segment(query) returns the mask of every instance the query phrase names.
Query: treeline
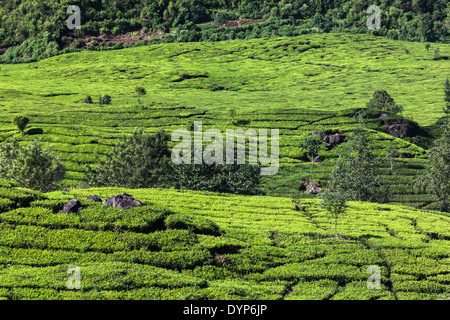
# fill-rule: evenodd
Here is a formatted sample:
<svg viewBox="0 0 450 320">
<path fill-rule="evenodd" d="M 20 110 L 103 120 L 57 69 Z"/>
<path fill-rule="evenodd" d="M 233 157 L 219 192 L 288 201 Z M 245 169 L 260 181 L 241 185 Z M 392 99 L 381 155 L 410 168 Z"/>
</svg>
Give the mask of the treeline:
<svg viewBox="0 0 450 320">
<path fill-rule="evenodd" d="M 366 11 L 373 2 L 366 0 L 349 1 L 341 0 L 236 0 L 232 1 L 214 0 L 195 1 L 191 0 L 81 0 L 75 1 L 51 0 L 47 1 L 23 0 L 3 0 L 0 9 L 0 48 L 20 47 L 0 60 L 4 62 L 33 61 L 53 55 L 68 47 L 75 49 L 84 44 L 78 40 L 82 37 L 105 35 L 118 35 L 143 29 L 146 34 L 156 30 L 171 34 L 162 41 L 207 41 L 277 36 L 290 36 L 312 32 L 336 32 L 371 33 L 400 40 L 439 42 L 448 41 L 448 26 L 450 22 L 450 3 L 445 0 L 415 0 L 411 1 L 383 0 L 376 3 L 381 9 L 381 30 L 369 30 L 366 25 L 369 15 Z M 82 29 L 69 30 L 65 24 L 69 16 L 66 12 L 68 5 L 76 5 L 80 7 Z M 263 19 L 261 24 L 232 28 L 223 28 L 224 22 L 238 19 Z M 214 22 L 215 25 L 205 27 L 205 22 Z"/>
</svg>

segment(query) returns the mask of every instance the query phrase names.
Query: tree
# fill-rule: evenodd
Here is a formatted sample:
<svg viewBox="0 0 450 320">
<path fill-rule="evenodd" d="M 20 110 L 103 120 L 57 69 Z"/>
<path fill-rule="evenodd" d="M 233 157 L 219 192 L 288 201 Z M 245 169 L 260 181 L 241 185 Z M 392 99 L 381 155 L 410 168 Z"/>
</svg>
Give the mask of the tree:
<svg viewBox="0 0 450 320">
<path fill-rule="evenodd" d="M 93 103 L 93 101 L 91 97 L 92 96 L 87 95 L 89 96 L 86 96 L 85 100 L 84 98 L 84 103 L 91 104 Z"/>
<path fill-rule="evenodd" d="M 232 108 L 228 109 L 228 111 L 230 118 L 234 121 L 236 117 L 237 113 L 236 114 L 236 110 L 235 108 Z"/>
<path fill-rule="evenodd" d="M 214 18 L 214 23 L 218 26 L 222 27 L 230 20 L 230 16 L 227 12 L 223 11 L 217 11 Z"/>
<path fill-rule="evenodd" d="M 103 95 L 105 96 L 99 98 L 99 104 L 101 105 L 106 104 L 110 104 L 111 102 L 111 97 L 107 94 Z"/>
<path fill-rule="evenodd" d="M 399 152 L 398 152 L 397 148 L 393 147 L 394 146 L 389 146 L 386 151 L 387 151 L 386 159 L 389 161 L 390 167 L 390 172 L 392 176 L 394 173 L 394 166 L 395 158 L 399 156 Z"/>
<path fill-rule="evenodd" d="M 138 107 L 140 103 L 140 97 L 146 94 L 146 92 L 145 88 L 144 88 L 140 86 L 139 86 L 135 88 L 135 91 L 138 96 Z"/>
<path fill-rule="evenodd" d="M 316 135 L 314 136 L 310 136 L 301 142 L 300 146 L 303 148 L 307 150 L 308 155 L 311 160 L 312 164 L 314 164 L 314 157 L 317 156 L 319 151 L 321 147 L 324 142 L 320 135 Z"/>
<path fill-rule="evenodd" d="M 372 99 L 365 105 L 369 109 L 374 109 L 382 111 L 389 111 L 395 114 L 401 112 L 402 112 L 403 108 L 395 103 L 394 99 L 384 90 L 376 90 L 373 95 Z"/>
<path fill-rule="evenodd" d="M 23 133 L 30 120 L 29 119 L 29 118 L 25 116 L 20 115 L 15 117 L 14 116 L 13 122 L 18 128 L 21 133 Z"/>
<path fill-rule="evenodd" d="M 450 192 L 450 121 L 447 117 L 444 123 L 442 136 L 434 142 L 433 147 L 429 150 L 427 164 L 427 168 L 422 176 L 416 179 L 417 191 L 426 191 L 427 193 L 436 195 L 441 203 L 441 211 L 446 212 L 450 212 L 450 200 L 449 198 Z"/>
<path fill-rule="evenodd" d="M 450 115 L 450 82 L 448 78 L 447 78 L 445 83 L 444 92 L 445 107 L 444 112 L 446 115 Z"/>
<path fill-rule="evenodd" d="M 347 200 L 356 201 L 387 202 L 388 198 L 388 193 L 384 186 L 384 181 L 377 171 L 380 163 L 375 157 L 372 152 L 372 147 L 368 132 L 360 126 L 359 128 L 349 135 L 348 144 L 340 153 L 338 161 L 333 169 L 328 187 L 331 192 L 335 192 L 343 194 Z"/>
<path fill-rule="evenodd" d="M 99 166 L 94 169 L 88 167 L 88 172 L 86 173 L 87 181 L 90 186 L 95 186 L 104 187 L 111 186 L 133 188 L 144 188 L 162 186 L 165 184 L 170 169 L 169 162 L 171 153 L 168 148 L 168 142 L 171 138 L 162 130 L 151 136 L 144 133 L 141 129 L 136 129 L 130 137 L 124 136 L 118 140 L 116 144 L 106 156 L 106 160 Z"/>
<path fill-rule="evenodd" d="M 44 192 L 52 191 L 58 188 L 59 182 L 63 179 L 65 172 L 65 168 L 61 162 L 61 158 L 53 155 L 52 150 L 48 147 L 42 149 L 39 141 L 35 140 L 27 145 L 21 147 L 14 137 L 11 142 L 0 144 L 0 177 L 15 182 L 20 186 L 25 188 L 34 189 Z"/>
<path fill-rule="evenodd" d="M 338 222 L 338 218 L 346 212 L 347 206 L 346 199 L 344 195 L 338 192 L 326 191 L 322 193 L 320 205 L 327 211 L 334 220 L 335 238 L 338 238 L 337 228 Z"/>
<path fill-rule="evenodd" d="M 439 60 L 440 58 L 440 49 L 441 48 L 437 47 L 434 52 L 435 57 L 434 58 L 435 60 Z"/>
<path fill-rule="evenodd" d="M 222 164 L 215 163 L 209 164 L 204 163 L 200 164 L 172 164 L 173 174 L 173 178 L 178 187 L 191 190 L 206 191 L 237 194 L 248 195 L 261 195 L 265 193 L 259 189 L 261 178 L 261 169 L 259 165 L 241 164 L 226 164 L 224 154 L 224 160 Z M 193 159 L 195 156 L 194 148 L 191 148 L 191 158 Z"/>
</svg>

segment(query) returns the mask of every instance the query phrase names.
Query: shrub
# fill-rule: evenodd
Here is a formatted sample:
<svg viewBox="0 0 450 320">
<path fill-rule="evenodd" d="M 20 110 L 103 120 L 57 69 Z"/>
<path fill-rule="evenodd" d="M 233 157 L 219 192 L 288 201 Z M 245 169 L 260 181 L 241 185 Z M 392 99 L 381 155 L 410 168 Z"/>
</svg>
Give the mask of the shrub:
<svg viewBox="0 0 450 320">
<path fill-rule="evenodd" d="M 346 204 L 346 200 L 345 196 L 337 192 L 329 192 L 328 190 L 321 195 L 321 205 L 329 214 L 334 220 L 335 232 L 335 238 L 338 238 L 337 227 L 338 222 L 338 218 L 343 214 L 344 214 L 347 206 Z"/>
<path fill-rule="evenodd" d="M 324 142 L 320 135 L 315 135 L 317 136 L 309 136 L 301 142 L 300 146 L 308 151 L 306 152 L 314 165 L 314 157 L 317 156 L 320 149 Z"/>
<path fill-rule="evenodd" d="M 15 138 L 9 143 L 4 143 L 0 145 L 0 177 L 16 182 L 19 186 L 31 189 L 36 189 L 45 192 L 57 189 L 59 182 L 63 179 L 65 172 L 65 168 L 61 162 L 61 158 L 53 155 L 52 151 L 49 147 L 42 149 L 38 140 L 35 140 L 27 145 L 21 147 Z"/>
<path fill-rule="evenodd" d="M 0 213 L 10 210 L 13 208 L 13 204 L 14 204 L 10 199 L 6 199 L 0 198 Z"/>
<path fill-rule="evenodd" d="M 88 167 L 88 172 L 86 173 L 87 181 L 91 186 L 111 186 L 135 188 L 142 188 L 155 187 L 163 184 L 167 178 L 166 174 L 170 171 L 169 162 L 170 153 L 168 146 L 169 136 L 162 130 L 153 135 L 144 134 L 142 130 L 137 129 L 130 137 L 123 136 L 116 144 L 106 156 L 107 159 L 101 165 L 94 169 Z"/>
<path fill-rule="evenodd" d="M 140 97 L 146 94 L 146 92 L 145 88 L 144 88 L 140 86 L 139 86 L 134 89 L 135 92 L 138 96 L 138 105 L 140 105 Z"/>
<path fill-rule="evenodd" d="M 109 95 L 105 94 L 104 96 L 99 98 L 99 101 L 100 105 L 106 104 L 110 104 L 111 102 L 111 97 Z"/>
<path fill-rule="evenodd" d="M 445 82 L 444 91 L 444 97 L 445 105 L 444 112 L 446 115 L 450 115 L 450 82 L 448 78 L 447 78 Z"/>
<path fill-rule="evenodd" d="M 260 166 L 248 164 L 236 164 L 236 159 L 234 164 L 228 164 L 224 163 L 220 164 L 215 163 L 209 164 L 204 163 L 200 164 L 170 164 L 173 171 L 172 179 L 179 187 L 192 190 L 216 192 L 249 195 L 261 195 L 265 192 L 259 189 L 261 181 Z"/>
<path fill-rule="evenodd" d="M 69 200 L 36 200 L 38 201 L 34 201 L 29 205 L 32 207 L 40 207 L 49 209 L 54 213 L 56 213 L 62 210 L 64 206 L 68 201 Z"/>
<path fill-rule="evenodd" d="M 38 200 L 45 199 L 45 197 L 40 192 L 18 188 L 12 188 L 0 187 L 0 198 L 8 199 L 12 201 L 14 208 L 19 207 L 29 206 L 31 202 Z"/>
<path fill-rule="evenodd" d="M 330 181 L 328 187 L 332 192 L 339 193 L 346 197 L 347 200 L 356 201 L 387 202 L 389 194 L 385 189 L 385 183 L 382 177 L 378 172 L 380 165 L 378 159 L 376 159 L 372 151 L 373 147 L 367 131 L 360 127 L 350 135 L 348 144 L 340 154 L 340 156 L 333 169 Z"/>
<path fill-rule="evenodd" d="M 436 195 L 441 203 L 441 211 L 446 212 L 450 212 L 450 201 L 449 197 L 450 193 L 450 181 L 449 177 L 450 173 L 450 148 L 449 144 L 450 136 L 450 119 L 447 119 L 443 126 L 443 132 L 440 138 L 434 142 L 434 146 L 430 149 L 428 158 L 427 169 L 423 175 L 417 178 L 416 185 L 418 186 L 417 191 L 423 190 L 429 192 L 427 193 Z"/>
<path fill-rule="evenodd" d="M 185 229 L 190 230 L 196 233 L 206 234 L 213 235 L 220 235 L 220 230 L 218 226 L 212 221 L 208 219 L 200 217 L 195 217 L 191 215 L 177 214 L 172 214 L 165 219 L 165 226 L 170 229 Z"/>
<path fill-rule="evenodd" d="M 14 116 L 13 122 L 17 127 L 19 130 L 19 131 L 23 133 L 30 120 L 29 119 L 29 118 L 25 116 L 20 115 L 15 117 Z"/>
<path fill-rule="evenodd" d="M 395 103 L 394 99 L 384 90 L 379 90 L 375 91 L 371 100 L 366 105 L 368 109 L 375 109 L 383 111 L 389 111 L 395 114 L 400 112 L 404 109 L 403 108 Z"/>
<path fill-rule="evenodd" d="M 92 104 L 93 102 L 92 98 L 90 97 L 92 96 L 87 95 L 89 96 L 86 96 L 85 100 L 84 98 L 84 103 Z"/>
</svg>

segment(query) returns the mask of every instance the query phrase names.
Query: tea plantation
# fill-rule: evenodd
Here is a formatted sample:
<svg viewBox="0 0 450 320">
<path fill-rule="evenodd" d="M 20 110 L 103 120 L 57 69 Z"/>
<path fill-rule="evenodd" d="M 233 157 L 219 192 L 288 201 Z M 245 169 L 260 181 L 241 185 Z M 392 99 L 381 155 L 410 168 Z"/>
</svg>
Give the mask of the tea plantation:
<svg viewBox="0 0 450 320">
<path fill-rule="evenodd" d="M 428 209 L 438 208 L 433 197 L 426 194 L 416 194 L 412 182 L 415 176 L 423 172 L 426 155 L 425 144 L 433 138 L 434 122 L 443 116 L 443 85 L 448 74 L 448 61 L 436 59 L 423 43 L 411 43 L 364 35 L 334 34 L 311 34 L 295 37 L 229 41 L 210 43 L 171 43 L 111 51 L 71 53 L 28 64 L 2 65 L 0 72 L 0 140 L 14 136 L 23 142 L 38 138 L 61 154 L 67 171 L 62 187 L 70 188 L 82 186 L 87 166 L 95 167 L 121 135 L 130 133 L 137 127 L 149 132 L 190 128 L 193 121 L 202 121 L 204 130 L 215 127 L 223 132 L 232 128 L 280 129 L 280 169 L 276 176 L 263 179 L 263 188 L 268 195 L 305 197 L 300 181 L 304 178 L 312 178 L 321 183 L 327 180 L 341 146 L 329 150 L 323 147 L 318 156 L 324 161 L 312 166 L 300 142 L 313 131 L 322 129 L 328 132 L 347 134 L 360 124 L 354 113 L 364 108 L 375 90 L 385 89 L 404 109 L 403 116 L 418 123 L 414 134 L 419 142 L 414 142 L 410 137 L 401 140 L 383 132 L 389 119 L 374 118 L 365 120 L 364 126 L 371 129 L 375 154 L 385 156 L 387 147 L 392 146 L 400 150 L 392 175 L 388 163 L 380 170 L 391 183 L 392 202 Z M 31 119 L 25 134 L 21 135 L 11 121 L 16 114 L 23 114 Z M 431 44 L 431 51 L 439 46 L 441 56 L 450 55 L 450 46 L 446 44 Z M 138 107 L 135 86 L 143 86 L 147 92 Z M 98 97 L 107 94 L 113 98 L 111 104 L 98 105 Z M 236 109 L 236 119 L 229 117 L 229 109 Z M 87 95 L 92 96 L 93 104 L 83 103 Z"/>
<path fill-rule="evenodd" d="M 403 42 L 373 36 L 345 34 L 309 34 L 296 37 L 193 43 L 167 43 L 119 50 L 89 51 L 65 54 L 32 63 L 0 65 L 0 142 L 15 136 L 22 145 L 37 138 L 61 155 L 66 172 L 60 191 L 45 193 L 21 188 L 6 180 L 0 180 L 0 299 L 172 299 L 363 300 L 449 299 L 450 294 L 450 215 L 433 209 L 440 208 L 434 196 L 417 192 L 412 181 L 426 170 L 427 150 L 437 131 L 437 121 L 443 117 L 445 79 L 449 77 L 449 61 L 432 55 L 438 45 L 441 56 L 450 56 L 450 45 Z M 213 128 L 225 133 L 227 129 L 256 129 L 280 130 L 280 168 L 276 175 L 263 177 L 261 184 L 266 196 L 247 196 L 169 189 L 86 188 L 85 173 L 102 162 L 117 139 L 140 128 L 151 134 L 163 129 L 169 134 L 178 128 L 192 130 L 194 121 L 202 121 L 203 131 Z M 315 195 L 305 193 L 302 180 L 311 179 L 324 186 L 345 143 L 330 147 L 323 145 L 318 154 L 322 161 L 312 164 L 301 142 L 315 131 L 346 135 L 363 125 L 369 131 L 374 154 L 383 160 L 391 146 L 399 152 L 391 164 L 385 159 L 379 170 L 390 186 L 390 204 L 352 202 L 337 226 L 340 238 L 334 238 L 334 224 Z M 362 122 L 357 116 L 376 90 L 385 90 L 404 108 L 403 114 L 386 117 L 376 112 Z M 144 202 L 144 206 L 123 210 L 85 199 L 94 193 L 103 199 L 125 192 Z M 408 124 L 413 132 L 406 138 L 393 137 L 386 129 L 392 123 Z M 78 267 L 81 275 L 81 289 L 70 289 L 67 282 L 71 265 Z M 70 199 L 78 199 L 84 207 L 77 213 L 58 213 Z M 380 269 L 381 281 L 379 288 L 369 289 L 368 282 L 373 266 Z M 27 116 L 31 120 L 22 134 L 11 121 L 18 114 Z M 147 94 L 138 98 L 134 89 L 138 86 L 145 88 Z M 303 210 L 297 211 L 289 196 L 300 202 Z M 105 94 L 111 97 L 111 104 L 98 103 Z"/>
<path fill-rule="evenodd" d="M 394 300 L 425 299 L 444 299 L 450 295 L 450 227 L 450 215 L 441 213 L 414 209 L 404 206 L 351 202 L 350 207 L 337 226 L 341 239 L 334 239 L 332 221 L 314 199 L 303 200 L 306 211 L 296 211 L 289 199 L 277 197 L 255 197 L 163 189 L 146 189 L 126 190 L 111 188 L 62 191 L 44 194 L 15 187 L 3 180 L 0 192 L 1 199 L 0 220 L 0 296 L 4 299 L 244 299 L 288 300 L 297 299 L 363 300 L 368 299 Z M 96 194 L 104 199 L 125 191 L 144 202 L 143 206 L 124 210 L 85 200 L 89 195 Z M 78 266 L 81 277 L 81 288 L 68 289 L 68 266 Z M 58 213 L 66 202 L 73 198 L 79 199 L 84 207 L 77 213 L 64 214 Z M 372 273 L 367 271 L 370 266 L 378 266 L 381 276 L 380 287 L 368 289 L 367 282 Z"/>
</svg>

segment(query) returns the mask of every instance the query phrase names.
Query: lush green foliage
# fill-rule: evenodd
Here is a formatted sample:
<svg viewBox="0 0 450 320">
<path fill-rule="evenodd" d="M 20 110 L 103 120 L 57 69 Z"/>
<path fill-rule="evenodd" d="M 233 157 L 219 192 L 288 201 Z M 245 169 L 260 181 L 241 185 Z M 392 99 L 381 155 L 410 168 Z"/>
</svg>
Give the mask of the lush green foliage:
<svg viewBox="0 0 450 320">
<path fill-rule="evenodd" d="M 168 180 L 169 170 L 169 157 L 170 153 L 168 146 L 169 137 L 163 130 L 153 135 L 146 134 L 141 130 L 136 130 L 129 137 L 125 136 L 120 139 L 110 151 L 105 162 L 95 169 L 91 169 L 87 173 L 88 183 L 93 186 L 111 186 L 134 187 L 154 187 L 162 184 L 164 180 Z"/>
<path fill-rule="evenodd" d="M 371 109 L 375 109 L 383 111 L 387 111 L 392 113 L 395 114 L 400 112 L 404 109 L 403 108 L 395 103 L 394 99 L 384 90 L 379 90 L 375 91 L 372 98 L 367 104 L 367 108 Z"/>
<path fill-rule="evenodd" d="M 68 4 L 60 0 L 53 0 L 40 3 L 27 0 L 16 1 L 6 0 L 0 9 L 0 48 L 19 45 L 8 50 L 0 59 L 5 62 L 34 61 L 54 55 L 60 52 L 69 52 L 83 48 L 101 49 L 106 48 L 123 48 L 124 44 L 114 42 L 101 46 L 96 36 L 102 35 L 112 37 L 127 33 L 136 34 L 142 31 L 146 36 L 143 44 L 149 41 L 176 42 L 185 41 L 212 41 L 234 39 L 250 39 L 264 37 L 301 35 L 306 33 L 329 32 L 371 33 L 401 40 L 426 41 L 445 41 L 448 37 L 448 7 L 445 0 L 405 1 L 384 0 L 377 4 L 381 7 L 381 30 L 371 30 L 367 28 L 366 23 L 368 17 L 367 8 L 374 3 L 366 0 L 360 1 L 336 0 L 330 1 L 316 0 L 288 1 L 272 0 L 263 2 L 255 0 L 242 0 L 227 2 L 212 0 L 198 2 L 187 0 L 165 1 L 148 0 L 144 1 L 121 1 L 79 0 L 74 3 L 80 7 L 82 22 L 81 29 L 69 30 L 66 26 Z M 229 20 L 237 21 L 224 28 Z"/>
<path fill-rule="evenodd" d="M 172 214 L 166 218 L 165 223 L 166 227 L 170 229 L 183 229 L 192 230 L 193 232 L 203 234 L 220 235 L 220 230 L 218 226 L 213 222 L 205 218 L 200 217 L 190 216 L 179 214 Z"/>
<path fill-rule="evenodd" d="M 102 105 L 107 104 L 105 105 L 111 104 L 111 97 L 107 94 L 103 95 L 105 96 L 100 96 L 99 100 L 99 104 Z"/>
<path fill-rule="evenodd" d="M 25 129 L 29 122 L 29 118 L 28 117 L 19 115 L 19 116 L 14 117 L 13 122 L 16 125 L 19 130 L 19 131 L 23 133 Z"/>
<path fill-rule="evenodd" d="M 339 238 L 334 238 L 333 222 L 317 199 L 303 200 L 305 211 L 294 211 L 290 199 L 282 198 L 238 196 L 203 192 L 161 189 L 124 190 L 149 205 L 123 211 L 97 203 L 83 201 L 88 195 L 97 194 L 102 198 L 125 191 L 119 188 L 102 188 L 46 193 L 48 199 L 33 200 L 30 207 L 25 199 L 34 192 L 16 188 L 5 181 L 2 185 L 18 198 L 23 196 L 24 207 L 0 212 L 0 297 L 16 300 L 27 299 L 152 299 L 243 299 L 294 300 L 303 299 L 352 300 L 375 299 L 380 300 L 441 299 L 449 296 L 448 262 L 449 258 L 448 246 L 450 217 L 442 213 L 417 210 L 408 207 L 349 201 L 345 215 L 340 216 Z M 83 209 L 77 214 L 58 214 L 48 208 L 73 198 L 82 199 Z M 372 290 L 367 287 L 368 267 L 374 265 L 379 266 L 381 271 L 381 289 Z M 80 267 L 81 290 L 67 289 L 69 265 Z M 0 192 L 0 198 L 9 195 L 5 192 Z"/>
<path fill-rule="evenodd" d="M 425 189 L 430 193 L 435 194 L 441 202 L 441 211 L 450 212 L 450 165 L 450 121 L 448 118 L 443 125 L 443 133 L 441 137 L 435 141 L 434 147 L 430 149 L 429 153 L 427 169 L 423 176 L 419 177 L 417 181 L 420 189 Z"/>
<path fill-rule="evenodd" d="M 4 179 L 8 179 L 13 181 L 22 187 L 34 189 L 42 191 L 51 191 L 58 188 L 60 181 L 64 178 L 65 172 L 65 167 L 61 162 L 61 158 L 53 154 L 52 150 L 47 147 L 43 149 L 39 141 L 35 140 L 24 146 L 20 146 L 17 140 L 14 137 L 10 142 L 4 143 L 0 145 L 0 177 Z"/>
<path fill-rule="evenodd" d="M 378 161 L 373 154 L 370 138 L 366 130 L 361 127 L 350 135 L 349 139 L 349 143 L 346 150 L 341 153 L 340 157 L 333 170 L 329 187 L 333 193 L 340 193 L 349 200 L 357 201 L 386 202 L 388 195 L 385 189 L 386 187 L 382 180 L 382 177 L 377 173 Z"/>
<path fill-rule="evenodd" d="M 450 114 L 450 82 L 448 78 L 447 78 L 445 83 L 444 94 L 445 105 L 444 112 L 445 113 L 448 115 Z"/>
<path fill-rule="evenodd" d="M 144 88 L 140 86 L 139 86 L 134 89 L 135 92 L 138 96 L 138 106 L 140 103 L 140 97 L 146 94 L 146 92 L 145 88 Z"/>
<path fill-rule="evenodd" d="M 209 164 L 204 163 L 202 164 L 188 164 L 172 165 L 173 171 L 173 180 L 180 188 L 193 190 L 218 192 L 248 195 L 256 195 L 264 193 L 260 189 L 261 171 L 260 167 L 256 165 L 244 164 L 215 164 L 217 163 Z"/>
<path fill-rule="evenodd" d="M 316 136 L 311 136 L 307 137 L 304 141 L 302 141 L 300 145 L 302 148 L 307 150 L 307 153 L 313 164 L 314 162 L 314 157 L 317 156 L 320 149 L 324 142 L 321 136 L 319 135 L 314 135 Z"/>
<path fill-rule="evenodd" d="M 338 238 L 337 227 L 339 217 L 344 214 L 347 206 L 346 201 L 346 196 L 339 192 L 335 192 L 326 190 L 321 196 L 321 206 L 328 212 L 332 219 L 334 219 L 335 225 L 335 238 Z"/>
</svg>

